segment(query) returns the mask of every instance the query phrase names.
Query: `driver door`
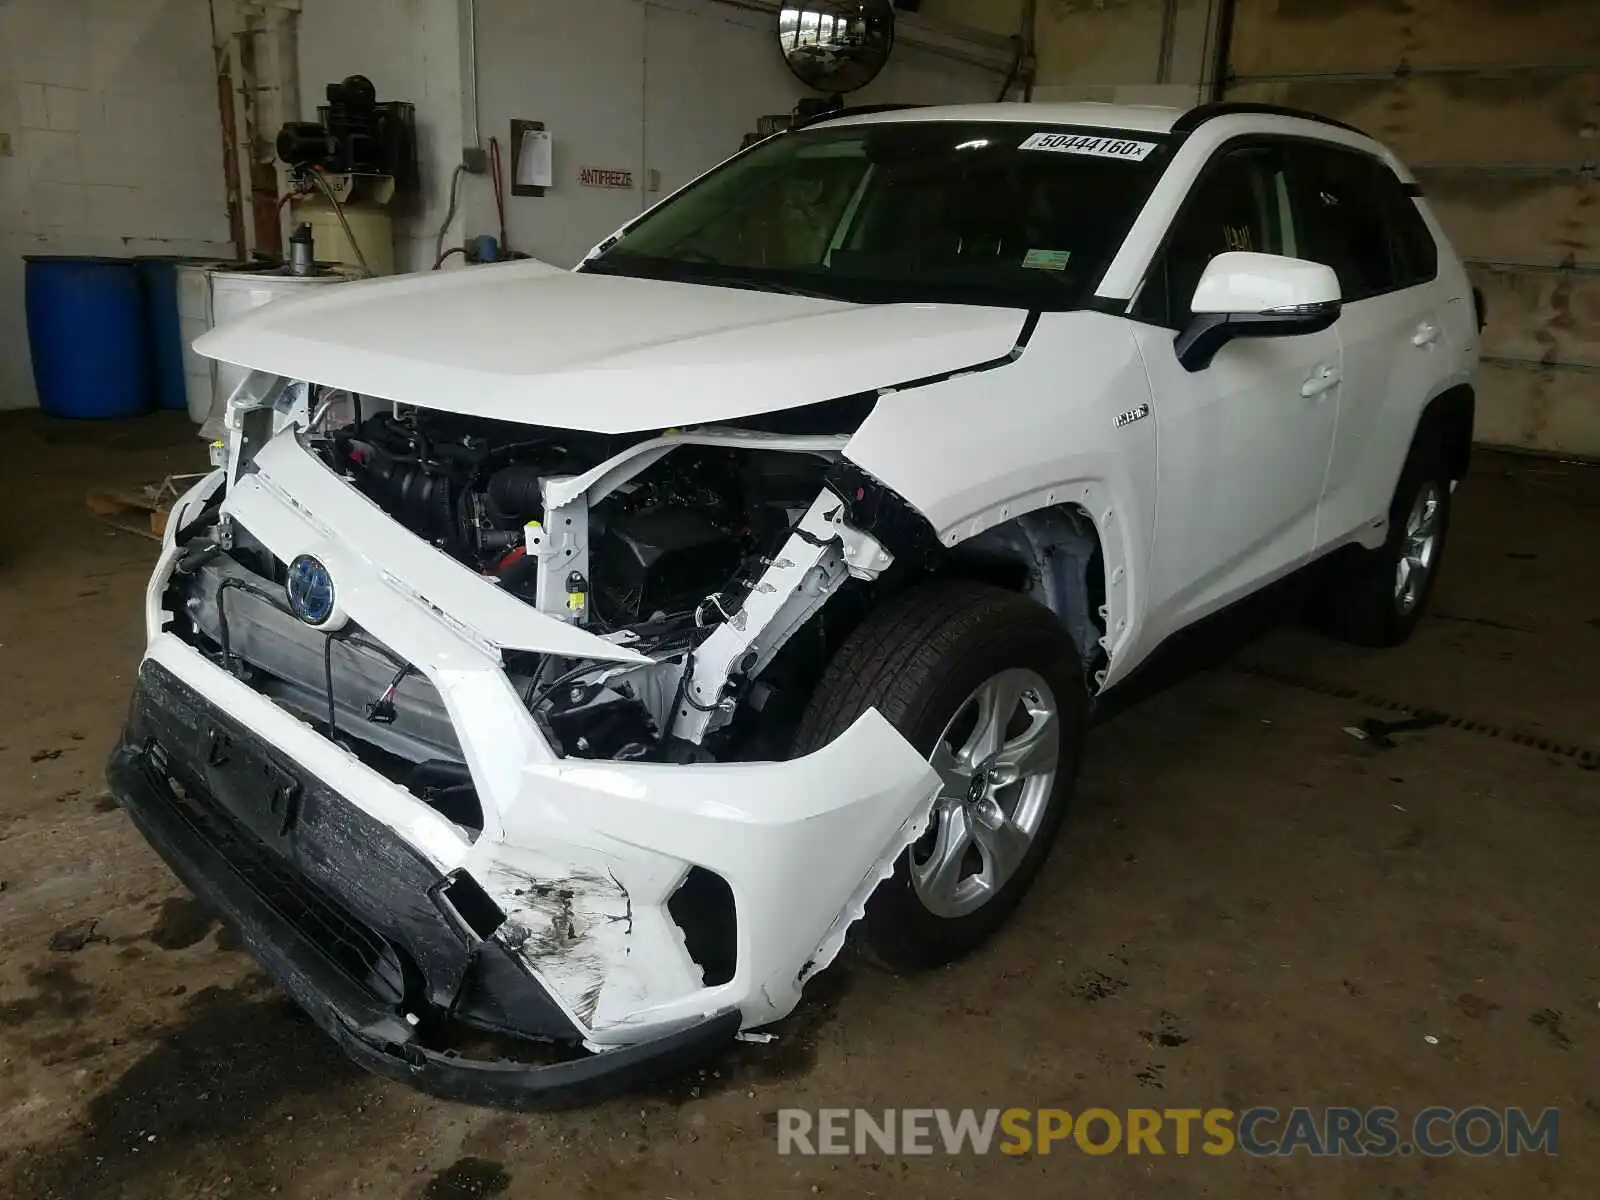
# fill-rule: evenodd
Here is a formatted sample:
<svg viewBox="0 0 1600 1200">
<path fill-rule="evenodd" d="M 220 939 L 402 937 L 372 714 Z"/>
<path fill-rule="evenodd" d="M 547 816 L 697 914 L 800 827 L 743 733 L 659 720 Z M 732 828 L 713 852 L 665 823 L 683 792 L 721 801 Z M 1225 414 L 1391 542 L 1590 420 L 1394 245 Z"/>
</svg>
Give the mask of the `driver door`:
<svg viewBox="0 0 1600 1200">
<path fill-rule="evenodd" d="M 1158 494 L 1147 618 L 1152 635 L 1165 636 L 1308 562 L 1336 430 L 1341 392 L 1342 348 L 1337 325 L 1323 332 L 1289 337 L 1238 338 L 1223 347 L 1208 367 L 1190 373 L 1173 351 L 1175 334 L 1188 326 L 1193 293 L 1208 262 L 1219 253 L 1241 250 L 1298 257 L 1300 244 L 1285 156 L 1276 145 L 1253 142 L 1223 147 L 1209 163 L 1186 201 L 1135 302 L 1136 334 L 1149 373 L 1158 438 Z"/>
</svg>

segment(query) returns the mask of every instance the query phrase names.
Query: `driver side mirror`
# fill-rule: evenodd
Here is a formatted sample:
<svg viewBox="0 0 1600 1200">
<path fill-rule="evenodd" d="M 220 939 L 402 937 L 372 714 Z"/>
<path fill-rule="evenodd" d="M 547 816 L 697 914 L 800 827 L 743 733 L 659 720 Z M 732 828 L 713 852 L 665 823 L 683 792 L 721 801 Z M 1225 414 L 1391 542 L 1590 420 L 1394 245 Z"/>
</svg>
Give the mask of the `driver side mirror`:
<svg viewBox="0 0 1600 1200">
<path fill-rule="evenodd" d="M 1229 252 L 1215 256 L 1205 268 L 1190 306 L 1193 315 L 1190 325 L 1176 337 L 1175 348 L 1178 359 L 1189 372 L 1204 370 L 1228 341 L 1244 337 L 1290 337 L 1325 331 L 1338 319 L 1342 305 L 1340 285 L 1335 271 L 1326 265 L 1290 257 L 1250 252 Z"/>
</svg>

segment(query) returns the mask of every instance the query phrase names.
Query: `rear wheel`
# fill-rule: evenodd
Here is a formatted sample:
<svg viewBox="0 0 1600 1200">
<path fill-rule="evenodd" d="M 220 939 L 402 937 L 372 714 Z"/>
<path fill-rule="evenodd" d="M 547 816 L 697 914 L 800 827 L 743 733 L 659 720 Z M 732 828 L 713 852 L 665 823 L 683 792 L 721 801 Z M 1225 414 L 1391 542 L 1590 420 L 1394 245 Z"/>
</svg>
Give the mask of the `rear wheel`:
<svg viewBox="0 0 1600 1200">
<path fill-rule="evenodd" d="M 1444 555 L 1451 511 L 1452 483 L 1436 441 L 1419 442 L 1404 469 L 1391 505 L 1389 533 L 1383 546 L 1336 571 L 1316 600 L 1315 615 L 1329 633 L 1358 645 L 1395 646 L 1411 637 L 1433 592 Z"/>
<path fill-rule="evenodd" d="M 1087 702 L 1081 663 L 1071 640 L 1049 610 L 1013 593 L 964 581 L 917 588 L 875 610 L 839 651 L 814 694 L 796 737 L 796 753 L 812 752 L 841 734 L 868 708 L 877 708 L 933 766 L 942 783 L 927 832 L 906 850 L 867 904 L 861 930 L 872 953 L 893 967 L 942 965 L 970 951 L 990 935 L 1017 904 L 1039 870 L 1060 824 L 1078 767 Z"/>
</svg>

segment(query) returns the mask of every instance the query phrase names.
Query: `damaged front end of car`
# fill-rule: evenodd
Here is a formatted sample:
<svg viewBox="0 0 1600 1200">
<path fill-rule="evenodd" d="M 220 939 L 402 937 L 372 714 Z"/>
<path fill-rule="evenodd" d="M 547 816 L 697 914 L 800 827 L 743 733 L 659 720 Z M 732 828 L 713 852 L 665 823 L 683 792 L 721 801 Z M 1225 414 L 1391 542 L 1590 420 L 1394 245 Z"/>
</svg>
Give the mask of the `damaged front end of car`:
<svg viewBox="0 0 1600 1200">
<path fill-rule="evenodd" d="M 259 373 L 246 380 L 228 409 L 227 463 L 178 504 L 146 602 L 150 644 L 111 782 L 121 802 L 181 877 L 240 927 L 250 947 L 318 1021 L 367 1067 L 457 1099 L 526 1106 L 582 1101 L 638 1074 L 666 1070 L 793 1010 L 805 980 L 832 960 L 872 891 L 925 824 L 939 781 L 924 759 L 872 710 L 822 751 L 786 762 L 788 732 L 817 675 L 897 556 L 852 517 L 872 486 L 841 454 L 871 397 L 721 425 L 610 435 L 524 425 L 390 403 Z"/>
</svg>

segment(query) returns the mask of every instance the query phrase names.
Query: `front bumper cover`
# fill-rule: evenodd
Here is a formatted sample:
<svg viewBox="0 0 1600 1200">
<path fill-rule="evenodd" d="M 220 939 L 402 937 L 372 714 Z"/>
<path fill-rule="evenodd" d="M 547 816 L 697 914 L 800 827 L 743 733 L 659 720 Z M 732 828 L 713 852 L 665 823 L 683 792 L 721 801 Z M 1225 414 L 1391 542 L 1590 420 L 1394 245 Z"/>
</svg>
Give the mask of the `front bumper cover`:
<svg viewBox="0 0 1600 1200">
<path fill-rule="evenodd" d="M 269 444 L 223 499 L 220 511 L 283 562 L 313 554 L 334 573 L 348 618 L 423 676 L 442 700 L 481 805 L 482 826 L 464 827 L 188 641 L 167 603 L 180 548 L 175 535 L 223 485 L 220 472 L 180 499 L 145 600 L 149 642 L 142 672 L 160 671 L 187 689 L 194 707 L 225 713 L 306 794 L 319 787 L 367 832 L 334 852 L 295 860 L 294 867 L 337 896 L 356 887 L 365 922 L 404 944 L 417 930 L 385 926 L 390 915 L 420 913 L 436 924 L 438 906 L 428 893 L 441 879 L 464 878 L 505 917 L 489 944 L 506 950 L 503 976 L 526 975 L 559 1008 L 561 1029 L 544 1031 L 602 1053 L 660 1043 L 734 1009 L 744 1029 L 769 1025 L 794 1009 L 805 981 L 832 961 L 871 893 L 925 823 L 940 781 L 923 757 L 874 709 L 816 753 L 781 762 L 667 763 L 561 759 L 551 748 L 504 671 L 500 641 L 560 654 L 569 627 L 526 609 L 515 631 L 487 604 L 499 591 L 394 524 L 287 437 Z M 454 996 L 462 950 L 430 937 L 429 1002 L 447 1011 Z M 384 845 L 389 862 L 410 864 L 403 895 L 357 886 L 370 845 Z M 200 764 L 186 787 L 202 796 L 239 786 L 207 765 L 210 746 L 173 733 L 182 760 Z M 708 908 L 678 906 L 708 874 L 725 885 Z M 248 813 L 264 805 L 258 790 L 237 805 Z"/>
<path fill-rule="evenodd" d="M 430 1046 L 451 1022 L 464 1022 L 480 1031 L 575 1043 L 579 1034 L 545 990 L 515 963 L 498 939 L 478 937 L 441 896 L 453 883 L 390 831 L 302 771 L 157 663 L 142 667 L 124 738 L 108 765 L 110 785 L 121 806 L 185 884 L 237 928 L 250 949 L 294 1000 L 363 1067 L 446 1099 L 519 1108 L 544 1108 L 586 1103 L 702 1059 L 731 1040 L 740 1027 L 740 1011 L 729 1008 L 660 1037 L 548 1065 L 470 1058 Z"/>
</svg>

